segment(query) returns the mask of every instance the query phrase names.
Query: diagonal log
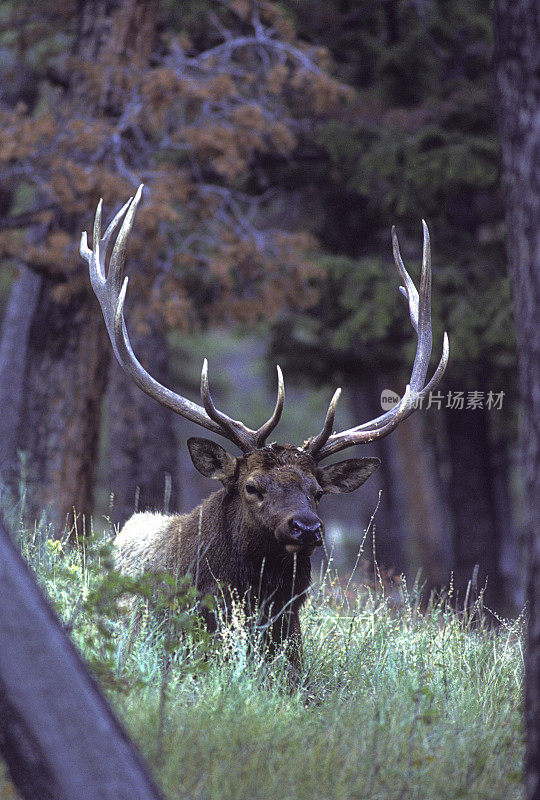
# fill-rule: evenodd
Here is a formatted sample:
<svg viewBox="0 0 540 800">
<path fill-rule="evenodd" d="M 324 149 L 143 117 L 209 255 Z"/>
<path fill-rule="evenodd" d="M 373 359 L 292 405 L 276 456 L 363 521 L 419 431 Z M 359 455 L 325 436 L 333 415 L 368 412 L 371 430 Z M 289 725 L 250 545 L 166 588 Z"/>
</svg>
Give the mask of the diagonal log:
<svg viewBox="0 0 540 800">
<path fill-rule="evenodd" d="M 156 800 L 164 800 L 141 756 L 115 715 L 35 582 L 29 569 L 0 521 L 0 752 L 8 766 L 11 778 L 21 796 L 26 800 Z"/>
</svg>

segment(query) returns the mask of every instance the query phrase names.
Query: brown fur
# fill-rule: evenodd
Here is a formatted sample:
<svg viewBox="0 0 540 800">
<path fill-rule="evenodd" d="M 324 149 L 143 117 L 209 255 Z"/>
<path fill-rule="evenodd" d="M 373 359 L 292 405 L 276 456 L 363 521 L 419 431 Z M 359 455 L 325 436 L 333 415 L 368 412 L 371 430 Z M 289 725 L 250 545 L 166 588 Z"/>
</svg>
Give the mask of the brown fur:
<svg viewBox="0 0 540 800">
<path fill-rule="evenodd" d="M 295 667 L 301 664 L 301 640 L 299 612 L 310 584 L 310 556 L 316 546 L 322 542 L 323 526 L 317 514 L 318 497 L 326 492 L 350 491 L 366 479 L 378 465 L 377 459 L 352 460 L 321 469 L 310 455 L 290 445 L 272 445 L 237 458 L 232 457 L 218 445 L 203 439 L 192 439 L 188 443 L 195 466 L 205 475 L 219 479 L 224 485 L 189 513 L 181 515 L 136 514 L 128 520 L 115 540 L 117 565 L 124 573 L 133 574 L 148 570 L 169 572 L 178 575 L 192 574 L 200 593 L 224 596 L 226 601 L 235 596 L 249 603 L 252 610 L 256 608 L 270 631 L 268 641 L 272 648 L 290 638 L 289 656 Z M 298 521 L 302 530 L 307 530 L 305 543 L 296 544 L 294 523 Z M 229 588 L 223 593 L 218 583 Z M 211 627 L 216 620 L 207 619 Z"/>
</svg>

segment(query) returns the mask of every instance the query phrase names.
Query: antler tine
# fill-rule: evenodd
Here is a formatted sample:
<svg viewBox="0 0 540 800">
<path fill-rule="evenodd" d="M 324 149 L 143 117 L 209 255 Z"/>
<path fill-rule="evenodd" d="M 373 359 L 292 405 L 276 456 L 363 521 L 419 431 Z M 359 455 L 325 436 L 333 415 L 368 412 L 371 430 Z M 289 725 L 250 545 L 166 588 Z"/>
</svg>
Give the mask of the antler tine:
<svg viewBox="0 0 540 800">
<path fill-rule="evenodd" d="M 396 227 L 392 226 L 391 232 L 394 261 L 399 272 L 404 282 L 405 286 L 399 286 L 400 292 L 407 298 L 409 305 L 410 318 L 415 331 L 418 332 L 419 295 L 415 286 L 405 267 L 401 256 L 397 234 Z"/>
<path fill-rule="evenodd" d="M 341 394 L 341 388 L 337 388 L 329 404 L 322 431 L 314 437 L 308 440 L 304 447 L 313 457 L 316 457 L 319 452 L 328 439 L 332 432 L 337 405 Z"/>
<path fill-rule="evenodd" d="M 411 385 L 412 391 L 417 392 L 422 389 L 426 376 L 432 349 L 431 314 L 431 259 L 430 236 L 426 222 L 422 218 L 423 236 L 423 254 L 420 287 L 420 292 L 418 292 L 403 263 L 399 248 L 399 244 L 395 227 L 392 228 L 392 236 L 394 259 L 397 267 L 405 283 L 405 287 L 400 287 L 400 291 L 408 298 L 411 322 L 418 336 L 418 344 L 411 376 Z"/>
<path fill-rule="evenodd" d="M 285 399 L 283 375 L 280 366 L 276 364 L 277 370 L 278 384 L 276 404 L 273 412 L 271 416 L 256 432 L 256 446 L 261 447 L 265 444 L 266 440 L 278 424 L 282 414 Z"/>
<path fill-rule="evenodd" d="M 94 223 L 93 239 L 94 251 L 88 249 L 84 232 L 81 239 L 81 253 L 89 262 L 91 284 L 102 308 L 107 328 L 115 354 L 119 359 L 118 348 L 118 342 L 123 332 L 121 325 L 117 331 L 116 319 L 120 296 L 124 279 L 124 274 L 127 239 L 133 224 L 135 212 L 140 201 L 143 185 L 141 185 L 134 197 L 131 197 L 114 217 L 107 228 L 105 234 L 101 237 L 102 200 L 98 202 Z M 123 216 L 124 218 L 109 263 L 108 273 L 106 276 L 106 259 L 110 240 Z"/>
<path fill-rule="evenodd" d="M 242 423 L 229 417 L 217 409 L 210 394 L 208 379 L 208 360 L 205 357 L 201 373 L 201 396 L 205 410 L 209 417 L 217 423 L 225 436 L 233 442 L 244 452 L 248 452 L 256 447 L 255 442 L 255 432 L 248 428 Z"/>
<path fill-rule="evenodd" d="M 397 406 L 375 419 L 340 433 L 328 436 L 320 442 L 316 456 L 317 462 L 352 445 L 370 442 L 386 436 L 404 419 L 414 412 L 419 405 L 421 400 L 437 387 L 445 371 L 449 357 L 449 341 L 446 332 L 444 333 L 442 355 L 437 368 L 429 382 L 424 386 L 432 348 L 431 313 L 431 256 L 429 231 L 423 219 L 423 253 L 420 291 L 418 292 L 403 263 L 395 228 L 392 228 L 393 253 L 396 266 L 405 284 L 400 290 L 408 298 L 410 318 L 418 337 L 417 348 L 409 385 Z"/>
<path fill-rule="evenodd" d="M 429 392 L 436 388 L 444 373 L 449 359 L 449 340 L 446 331 L 443 337 L 443 346 L 441 358 L 437 367 L 431 379 L 421 391 L 417 393 L 416 398 L 408 415 L 413 412 L 420 403 L 419 401 L 429 395 Z M 385 429 L 383 433 L 374 438 L 384 435 L 394 429 L 387 430 L 387 426 L 393 422 L 396 417 L 399 417 L 404 397 L 402 400 L 394 408 L 378 417 L 368 422 L 360 424 L 351 429 L 348 433 L 354 434 L 366 431 L 377 431 L 380 429 Z M 366 439 L 366 441 L 371 441 L 374 439 Z"/>
<path fill-rule="evenodd" d="M 340 451 L 352 446 L 369 443 L 378 439 L 383 438 L 393 431 L 399 424 L 415 410 L 414 402 L 411 398 L 411 389 L 408 383 L 404 394 L 400 401 L 392 410 L 395 415 L 382 421 L 379 427 L 368 428 L 359 431 L 360 426 L 330 437 L 324 445 L 314 457 L 318 462 Z"/>
<path fill-rule="evenodd" d="M 446 330 L 443 335 L 443 345 L 441 358 L 437 367 L 431 379 L 422 390 L 418 394 L 419 398 L 423 398 L 428 395 L 431 391 L 437 387 L 445 372 L 449 359 L 450 348 L 449 347 L 449 338 Z"/>
<path fill-rule="evenodd" d="M 142 195 L 142 183 L 135 195 L 119 210 L 101 238 L 102 199 L 98 202 L 93 229 L 93 251 L 88 246 L 86 231 L 81 234 L 80 254 L 88 261 L 91 283 L 100 304 L 114 352 L 121 366 L 134 380 L 142 390 L 162 404 L 199 425 L 230 440 L 244 452 L 248 452 L 261 446 L 279 421 L 283 409 L 284 399 L 283 376 L 278 365 L 278 394 L 275 409 L 269 420 L 256 431 L 220 412 L 213 403 L 208 384 L 208 364 L 205 358 L 201 375 L 201 392 L 204 408 L 169 390 L 154 379 L 142 366 L 134 354 L 128 336 L 123 313 L 128 281 L 124 275 L 127 241 L 133 225 L 136 211 Z M 106 274 L 106 256 L 111 239 L 122 219 L 122 223 L 110 259 L 108 274 Z"/>
<path fill-rule="evenodd" d="M 210 418 L 227 431 L 228 438 L 235 442 L 243 452 L 249 452 L 263 446 L 267 438 L 277 425 L 280 419 L 284 404 L 284 385 L 283 376 L 279 365 L 277 366 L 278 380 L 278 390 L 276 404 L 271 417 L 256 431 L 233 419 L 217 409 L 211 396 L 208 379 L 208 363 L 205 357 L 201 374 L 201 396 L 205 410 Z"/>
<path fill-rule="evenodd" d="M 153 378 L 142 366 L 134 354 L 128 337 L 123 311 L 129 278 L 123 276 L 125 263 L 127 241 L 141 196 L 142 184 L 134 197 L 130 199 L 115 216 L 101 238 L 102 201 L 98 203 L 94 223 L 93 251 L 88 246 L 86 231 L 81 234 L 80 254 L 88 261 L 91 283 L 101 307 L 113 349 L 117 359 L 124 370 L 146 394 L 187 419 L 213 432 L 228 438 L 244 450 L 248 447 L 247 439 L 256 435 L 246 428 L 246 437 L 239 436 L 234 426 L 243 426 L 239 423 L 224 428 L 221 423 L 211 418 L 201 406 L 169 390 Z M 109 242 L 123 217 L 122 225 L 114 245 L 106 277 L 106 259 Z"/>
<path fill-rule="evenodd" d="M 124 217 L 110 258 L 108 274 L 108 282 L 110 282 L 109 298 L 114 300 L 118 295 L 124 281 L 125 266 L 128 237 L 132 229 L 136 212 L 142 195 L 143 184 L 141 184 L 134 197 L 129 200 L 115 216 L 106 231 L 103 239 L 104 251 L 108 248 L 112 236 L 124 212 Z"/>
<path fill-rule="evenodd" d="M 423 388 L 430 360 L 432 348 L 431 313 L 431 255 L 429 231 L 424 220 L 422 220 L 423 234 L 423 254 L 419 295 L 418 318 L 418 344 L 411 376 L 411 388 L 413 392 L 418 392 Z"/>
</svg>

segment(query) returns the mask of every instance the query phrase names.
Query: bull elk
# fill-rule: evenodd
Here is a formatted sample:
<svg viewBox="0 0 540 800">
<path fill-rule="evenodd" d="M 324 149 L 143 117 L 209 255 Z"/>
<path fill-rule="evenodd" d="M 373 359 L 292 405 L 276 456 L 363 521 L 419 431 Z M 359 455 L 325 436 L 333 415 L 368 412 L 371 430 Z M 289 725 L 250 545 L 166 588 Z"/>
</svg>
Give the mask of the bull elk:
<svg viewBox="0 0 540 800">
<path fill-rule="evenodd" d="M 419 293 L 415 287 L 401 260 L 396 233 L 392 230 L 394 260 L 405 286 L 400 289 L 408 300 L 411 322 L 417 334 L 417 349 L 409 385 L 398 404 L 375 419 L 338 433 L 332 431 L 340 389 L 334 393 L 321 431 L 301 445 L 266 443 L 281 417 L 284 401 L 283 377 L 278 365 L 277 401 L 271 417 L 255 431 L 217 409 L 209 389 L 207 362 L 205 358 L 201 376 L 202 407 L 160 385 L 139 363 L 130 344 L 123 314 L 128 278 L 124 276 L 126 246 L 142 191 L 142 185 L 112 220 L 102 238 L 101 233 L 102 200 L 97 207 L 93 232 L 93 251 L 88 248 L 86 232 L 81 235 L 81 255 L 88 261 L 92 286 L 100 304 L 117 361 L 143 391 L 168 408 L 201 427 L 232 442 L 242 453 L 233 456 L 215 442 L 202 438 L 189 438 L 188 447 L 194 467 L 205 476 L 220 481 L 222 486 L 188 514 L 136 513 L 127 521 L 115 540 L 117 567 L 130 575 L 145 570 L 168 571 L 183 575 L 191 572 L 201 593 L 222 594 L 242 598 L 264 616 L 270 649 L 286 644 L 292 665 L 301 665 L 301 637 L 299 613 L 310 584 L 310 556 L 323 543 L 324 527 L 317 511 L 322 495 L 354 492 L 381 464 L 377 458 L 355 458 L 321 467 L 321 462 L 344 449 L 385 437 L 418 406 L 418 402 L 439 384 L 449 358 L 448 336 L 444 334 L 442 358 L 429 383 L 425 383 L 432 345 L 431 320 L 431 273 L 429 231 L 423 221 L 423 259 Z M 121 220 L 122 224 L 114 244 L 107 274 L 106 260 L 110 242 Z"/>
</svg>

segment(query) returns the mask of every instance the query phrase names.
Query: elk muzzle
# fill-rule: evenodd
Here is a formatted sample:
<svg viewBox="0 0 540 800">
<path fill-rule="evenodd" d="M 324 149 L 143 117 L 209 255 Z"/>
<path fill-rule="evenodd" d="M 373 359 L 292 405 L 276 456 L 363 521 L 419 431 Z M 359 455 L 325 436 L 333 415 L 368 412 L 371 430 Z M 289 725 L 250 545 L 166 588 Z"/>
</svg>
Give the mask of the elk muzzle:
<svg viewBox="0 0 540 800">
<path fill-rule="evenodd" d="M 322 522 L 316 514 L 308 510 L 304 510 L 290 515 L 276 530 L 275 534 L 278 542 L 289 554 L 301 552 L 307 555 L 311 555 L 316 547 L 321 546 L 323 541 L 324 529 Z"/>
</svg>

